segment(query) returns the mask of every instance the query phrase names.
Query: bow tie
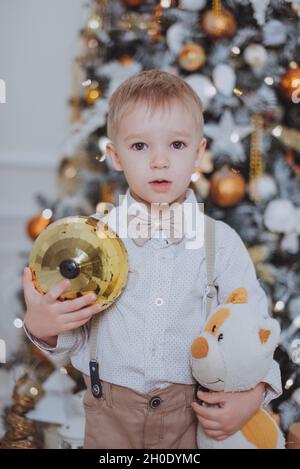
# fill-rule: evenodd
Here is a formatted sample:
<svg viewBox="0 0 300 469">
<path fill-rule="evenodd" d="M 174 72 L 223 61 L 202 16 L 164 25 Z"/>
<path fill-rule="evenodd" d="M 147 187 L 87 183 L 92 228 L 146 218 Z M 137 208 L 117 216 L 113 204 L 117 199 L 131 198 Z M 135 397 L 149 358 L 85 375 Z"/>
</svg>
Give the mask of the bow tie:
<svg viewBox="0 0 300 469">
<path fill-rule="evenodd" d="M 181 206 L 177 206 L 176 208 L 166 209 L 163 210 L 155 216 L 150 216 L 150 213 L 146 213 L 142 210 L 137 214 L 128 214 L 127 218 L 128 222 L 129 235 L 135 243 L 136 245 L 141 246 L 152 237 L 157 230 L 161 230 L 169 241 L 176 244 L 182 241 L 184 234 L 182 225 L 183 217 L 183 212 Z M 131 221 L 135 219 L 135 223 Z M 134 231 L 132 236 L 132 230 Z"/>
</svg>

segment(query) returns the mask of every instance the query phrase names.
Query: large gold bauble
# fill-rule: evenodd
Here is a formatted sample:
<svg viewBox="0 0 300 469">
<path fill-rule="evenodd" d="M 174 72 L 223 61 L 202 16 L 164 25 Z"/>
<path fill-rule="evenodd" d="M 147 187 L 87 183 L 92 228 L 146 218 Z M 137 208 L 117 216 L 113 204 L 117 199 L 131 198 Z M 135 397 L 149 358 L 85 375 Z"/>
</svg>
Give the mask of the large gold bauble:
<svg viewBox="0 0 300 469">
<path fill-rule="evenodd" d="M 210 180 L 211 184 L 210 189 L 210 196 L 217 205 L 221 207 L 231 207 L 236 205 L 242 200 L 245 195 L 245 191 L 246 187 L 245 181 L 242 175 L 231 170 L 230 170 L 228 166 L 224 166 L 219 170 L 214 173 Z"/>
<path fill-rule="evenodd" d="M 117 234 L 111 230 L 107 224 L 93 217 L 79 216 L 69 216 L 54 222 L 46 229 L 41 234 L 36 240 L 33 246 L 29 261 L 35 287 L 39 292 L 44 294 L 64 278 L 68 278 L 71 284 L 63 293 L 58 300 L 62 301 L 72 299 L 91 293 L 95 293 L 97 297 L 96 302 L 102 305 L 104 309 L 114 302 L 121 293 L 127 282 L 128 268 L 128 255 L 124 244 Z"/>
<path fill-rule="evenodd" d="M 289 100 L 292 100 L 293 96 L 294 93 L 295 95 L 295 101 L 300 99 L 300 68 L 298 67 L 293 69 L 290 69 L 286 72 L 284 74 L 281 79 L 280 85 L 280 89 L 281 93 L 284 97 L 285 98 Z"/>
<path fill-rule="evenodd" d="M 225 9 L 221 9 L 220 13 L 213 10 L 209 10 L 204 13 L 202 18 L 201 25 L 206 35 L 213 39 L 227 38 L 231 38 L 235 33 L 237 28 L 236 21 L 232 13 Z"/>
<path fill-rule="evenodd" d="M 204 48 L 200 45 L 193 42 L 187 42 L 180 52 L 178 57 L 179 65 L 185 70 L 190 72 L 195 71 L 202 67 L 206 60 L 206 54 Z"/>
</svg>

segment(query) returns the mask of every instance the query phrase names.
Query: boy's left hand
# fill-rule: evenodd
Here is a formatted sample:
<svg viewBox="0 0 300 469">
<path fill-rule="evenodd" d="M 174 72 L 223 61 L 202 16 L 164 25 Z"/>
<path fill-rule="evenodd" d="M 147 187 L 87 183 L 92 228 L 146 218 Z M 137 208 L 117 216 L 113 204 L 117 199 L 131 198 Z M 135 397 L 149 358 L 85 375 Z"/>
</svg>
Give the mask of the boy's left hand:
<svg viewBox="0 0 300 469">
<path fill-rule="evenodd" d="M 193 401 L 192 407 L 207 436 L 220 441 L 225 439 L 240 430 L 253 415 L 257 412 L 261 405 L 265 385 L 262 381 L 254 388 L 248 391 L 238 392 L 203 392 L 199 391 L 197 394 L 198 398 L 209 404 L 219 405 L 219 407 L 210 407 L 202 406 Z"/>
</svg>

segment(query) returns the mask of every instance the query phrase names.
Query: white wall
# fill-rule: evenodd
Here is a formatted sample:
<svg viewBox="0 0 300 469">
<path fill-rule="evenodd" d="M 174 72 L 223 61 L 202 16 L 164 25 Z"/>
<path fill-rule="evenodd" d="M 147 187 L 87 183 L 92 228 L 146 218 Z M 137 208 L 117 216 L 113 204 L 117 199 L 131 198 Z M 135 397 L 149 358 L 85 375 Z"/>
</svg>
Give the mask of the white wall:
<svg viewBox="0 0 300 469">
<path fill-rule="evenodd" d="M 30 248 L 31 243 L 25 236 L 24 225 L 29 217 L 35 214 L 39 208 L 35 201 L 34 195 L 40 192 L 51 198 L 57 196 L 56 183 L 56 167 L 62 156 L 61 151 L 64 142 L 70 130 L 70 112 L 68 101 L 71 91 L 71 63 L 78 50 L 80 29 L 83 25 L 88 12 L 88 0 L 0 0 L 0 79 L 5 79 L 7 104 L 0 104 L 0 216 L 1 222 L 0 253 L 6 257 L 13 255 L 21 248 Z"/>
<path fill-rule="evenodd" d="M 64 142 L 70 131 L 70 110 L 68 103 L 71 91 L 71 82 L 72 60 L 77 54 L 79 43 L 79 31 L 87 17 L 89 0 L 0 0 L 0 78 L 6 81 L 6 104 L 0 104 L 0 260 L 1 264 L 0 277 L 0 337 L 7 342 L 7 360 L 11 359 L 12 353 L 17 350 L 22 331 L 13 325 L 14 319 L 23 315 L 15 294 L 21 287 L 21 274 L 23 266 L 27 264 L 32 242 L 27 237 L 25 230 L 27 221 L 41 209 L 35 201 L 35 195 L 40 193 L 53 200 L 57 197 L 56 176 L 56 167 L 62 156 L 61 152 Z M 1 410 L 1 391 L 0 393 L 0 412 Z"/>
</svg>

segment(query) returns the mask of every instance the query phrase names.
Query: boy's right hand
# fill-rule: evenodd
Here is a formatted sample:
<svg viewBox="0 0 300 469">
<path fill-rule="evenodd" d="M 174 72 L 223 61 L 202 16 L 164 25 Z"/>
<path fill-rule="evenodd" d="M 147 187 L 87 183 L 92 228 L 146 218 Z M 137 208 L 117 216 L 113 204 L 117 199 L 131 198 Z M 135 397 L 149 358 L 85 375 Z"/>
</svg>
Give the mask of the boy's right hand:
<svg viewBox="0 0 300 469">
<path fill-rule="evenodd" d="M 23 274 L 23 281 L 24 295 L 27 309 L 24 318 L 24 322 L 28 331 L 39 339 L 43 340 L 53 346 L 55 346 L 57 337 L 60 333 L 73 330 L 83 325 L 90 320 L 92 316 L 102 311 L 104 307 L 95 303 L 96 295 L 90 294 L 71 300 L 59 301 L 58 298 L 70 284 L 69 279 L 64 279 L 45 294 L 39 293 L 35 288 L 32 279 L 32 273 L 29 267 L 25 267 Z"/>
</svg>

